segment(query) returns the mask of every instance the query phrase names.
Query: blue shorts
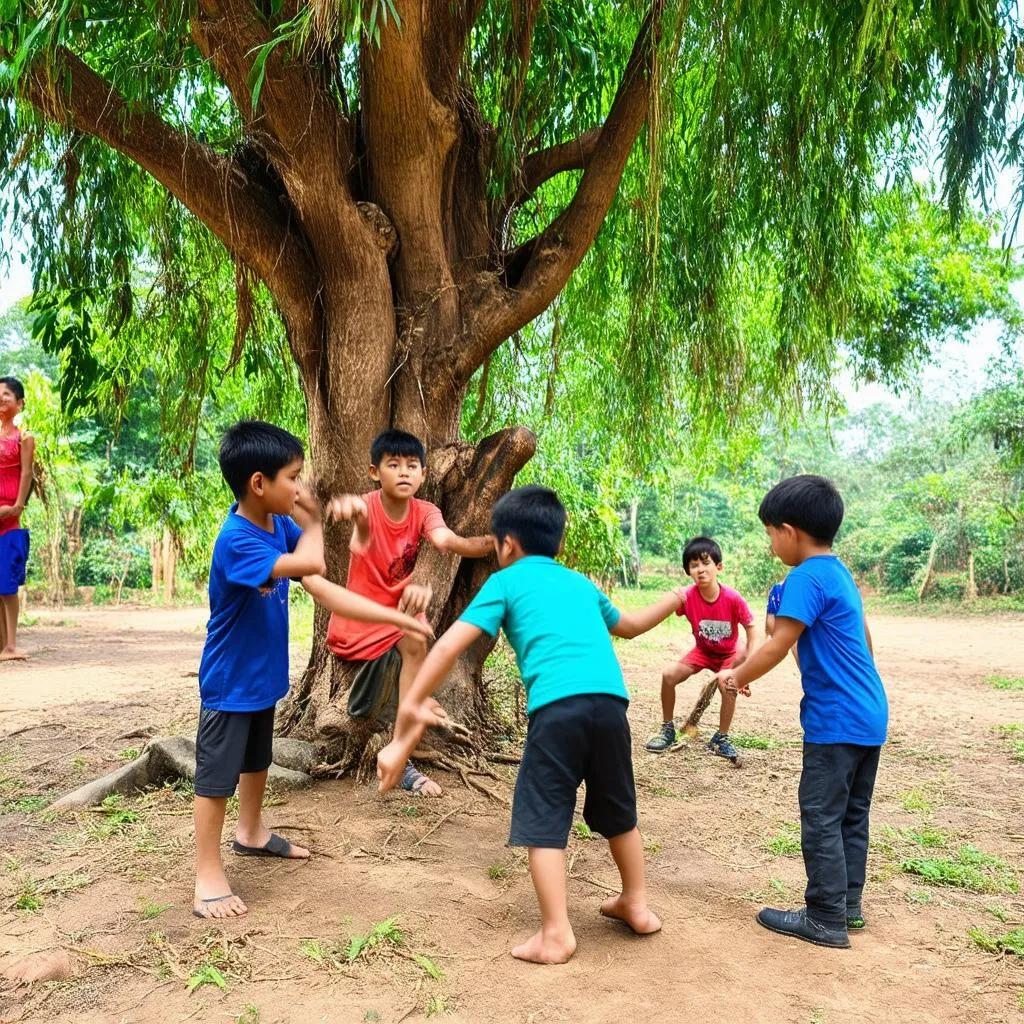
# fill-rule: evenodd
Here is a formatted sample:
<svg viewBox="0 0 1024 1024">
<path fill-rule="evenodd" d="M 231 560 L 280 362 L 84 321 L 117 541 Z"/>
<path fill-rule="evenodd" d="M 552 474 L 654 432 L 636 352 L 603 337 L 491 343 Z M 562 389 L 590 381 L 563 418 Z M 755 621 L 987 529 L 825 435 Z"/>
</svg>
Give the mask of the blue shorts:
<svg viewBox="0 0 1024 1024">
<path fill-rule="evenodd" d="M 21 528 L 17 528 L 0 534 L 0 594 L 5 596 L 17 594 L 20 587 L 25 584 L 27 563 L 29 551 L 29 530 Z"/>
</svg>

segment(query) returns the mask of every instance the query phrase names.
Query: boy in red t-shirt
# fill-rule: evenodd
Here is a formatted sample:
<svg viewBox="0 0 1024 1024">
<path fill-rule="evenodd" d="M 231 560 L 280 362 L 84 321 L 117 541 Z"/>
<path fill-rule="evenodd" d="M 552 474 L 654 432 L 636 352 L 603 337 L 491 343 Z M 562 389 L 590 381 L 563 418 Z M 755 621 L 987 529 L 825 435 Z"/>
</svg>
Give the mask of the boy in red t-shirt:
<svg viewBox="0 0 1024 1024">
<path fill-rule="evenodd" d="M 723 669 L 739 666 L 753 648 L 756 640 L 756 629 L 749 605 L 736 590 L 719 584 L 717 577 L 722 568 L 721 547 L 712 538 L 700 536 L 689 541 L 684 551 L 683 564 L 695 584 L 686 591 L 684 600 L 677 614 L 686 615 L 692 626 L 696 644 L 681 660 L 666 667 L 662 673 L 661 697 L 664 720 L 660 732 L 644 745 L 651 752 L 664 752 L 676 744 L 676 732 L 674 721 L 675 689 L 678 684 L 705 669 L 717 673 Z M 738 755 L 728 736 L 735 710 L 736 694 L 722 694 L 719 727 L 709 743 L 710 750 L 734 761 Z M 746 631 L 746 647 L 738 649 L 738 625 Z"/>
<path fill-rule="evenodd" d="M 439 550 L 470 558 L 487 557 L 494 550 L 491 536 L 462 538 L 446 527 L 441 511 L 431 503 L 414 497 L 426 476 L 426 455 L 423 443 L 411 433 L 392 429 L 380 433 L 371 446 L 369 475 L 381 488 L 362 495 L 342 495 L 331 500 L 328 513 L 336 519 L 353 520 L 347 588 L 352 592 L 416 617 L 424 614 L 432 596 L 430 586 L 409 583 L 423 537 Z M 326 643 L 331 653 L 347 661 L 373 661 L 395 647 L 401 657 L 399 700 L 404 697 L 427 653 L 426 639 L 386 624 L 357 621 L 331 614 Z M 440 787 L 408 763 L 401 787 L 428 796 L 440 796 Z"/>
</svg>

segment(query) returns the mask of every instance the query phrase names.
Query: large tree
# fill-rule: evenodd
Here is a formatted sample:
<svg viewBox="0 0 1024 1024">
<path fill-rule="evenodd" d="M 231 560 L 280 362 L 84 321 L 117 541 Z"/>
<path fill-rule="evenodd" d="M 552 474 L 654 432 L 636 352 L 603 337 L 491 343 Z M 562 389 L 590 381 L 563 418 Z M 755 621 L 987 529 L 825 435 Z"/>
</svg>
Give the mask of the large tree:
<svg viewBox="0 0 1024 1024">
<path fill-rule="evenodd" d="M 650 426 L 652 405 L 671 401 L 675 370 L 703 382 L 694 413 L 721 418 L 746 388 L 794 396 L 828 387 L 837 345 L 846 334 L 868 224 L 885 172 L 906 179 L 913 161 L 918 111 L 932 103 L 945 136 L 946 197 L 953 216 L 996 157 L 1018 155 L 1005 123 L 1019 80 L 1014 3 L 990 0 L 968 5 L 918 0 L 864 4 L 554 0 L 150 0 L 141 3 L 0 0 L 2 215 L 31 223 L 37 282 L 73 309 L 72 327 L 58 336 L 71 381 L 87 381 L 89 304 L 117 307 L 117 323 L 130 322 L 138 267 L 190 276 L 178 241 L 194 217 L 219 240 L 235 268 L 240 346 L 261 300 L 276 307 L 305 396 L 312 462 L 325 490 L 363 488 L 369 441 L 389 423 L 420 433 L 431 447 L 429 492 L 460 533 L 483 531 L 490 507 L 534 452 L 533 435 L 512 427 L 468 445 L 458 435 L 466 388 L 501 345 L 547 310 L 594 246 L 589 316 L 601 317 L 602 295 L 628 293 L 628 313 L 607 328 L 617 344 L 608 366 L 614 407 L 630 436 Z M 314 736 L 342 768 L 365 760 L 369 729 L 355 728 L 342 709 L 347 676 L 316 644 L 287 727 Z M 427 552 L 415 572 L 434 584 L 437 624 L 449 622 L 489 567 L 457 563 Z M 482 648 L 455 675 L 448 698 L 474 726 L 485 717 L 478 682 Z M 345 532 L 328 532 L 330 572 L 345 570 Z M 870 357 L 899 361 L 896 339 Z M 226 368 L 208 358 L 197 362 L 208 376 Z"/>
</svg>

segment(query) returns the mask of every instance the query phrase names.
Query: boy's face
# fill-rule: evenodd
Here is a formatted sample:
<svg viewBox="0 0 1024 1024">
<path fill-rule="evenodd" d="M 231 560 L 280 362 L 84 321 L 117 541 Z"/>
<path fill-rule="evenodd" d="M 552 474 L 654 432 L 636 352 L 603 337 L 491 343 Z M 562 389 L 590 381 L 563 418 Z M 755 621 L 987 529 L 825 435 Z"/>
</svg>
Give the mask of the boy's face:
<svg viewBox="0 0 1024 1024">
<path fill-rule="evenodd" d="M 712 585 L 716 581 L 718 573 L 722 570 L 722 563 L 715 563 L 709 554 L 704 554 L 698 559 L 691 559 L 687 567 L 687 572 L 698 586 L 706 587 Z"/>
<path fill-rule="evenodd" d="M 406 500 L 415 495 L 425 478 L 426 470 L 418 456 L 404 456 L 384 454 L 378 466 L 370 466 L 370 478 L 379 482 L 383 491 L 388 497 L 398 500 Z"/>
<path fill-rule="evenodd" d="M 765 529 L 771 545 L 772 553 L 788 566 L 793 566 L 797 564 L 797 554 L 798 538 L 795 529 L 787 523 L 777 527 L 766 525 Z"/>
<path fill-rule="evenodd" d="M 13 419 L 22 409 L 24 404 L 23 401 L 19 400 L 7 384 L 0 386 L 0 418 L 9 419 Z"/>
<path fill-rule="evenodd" d="M 282 515 L 292 515 L 299 491 L 299 479 L 304 467 L 304 459 L 296 458 L 280 469 L 272 479 L 259 471 L 250 480 L 250 491 L 262 501 L 266 511 L 271 514 Z"/>
</svg>

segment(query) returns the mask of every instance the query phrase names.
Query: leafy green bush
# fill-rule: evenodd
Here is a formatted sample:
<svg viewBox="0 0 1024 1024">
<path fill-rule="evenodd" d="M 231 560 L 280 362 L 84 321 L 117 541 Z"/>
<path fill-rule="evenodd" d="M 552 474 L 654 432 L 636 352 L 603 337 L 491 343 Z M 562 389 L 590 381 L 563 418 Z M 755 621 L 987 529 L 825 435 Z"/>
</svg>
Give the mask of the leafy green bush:
<svg viewBox="0 0 1024 1024">
<path fill-rule="evenodd" d="M 920 530 L 897 541 L 882 555 L 881 566 L 883 583 L 887 590 L 904 590 L 911 586 L 920 572 L 924 570 L 933 538 L 931 530 Z"/>
<path fill-rule="evenodd" d="M 151 587 L 151 566 L 148 548 L 141 542 L 136 534 L 127 534 L 122 536 L 93 535 L 86 538 L 75 565 L 75 581 L 77 586 L 92 586 L 115 585 L 123 578 L 125 587 L 139 589 Z"/>
</svg>

